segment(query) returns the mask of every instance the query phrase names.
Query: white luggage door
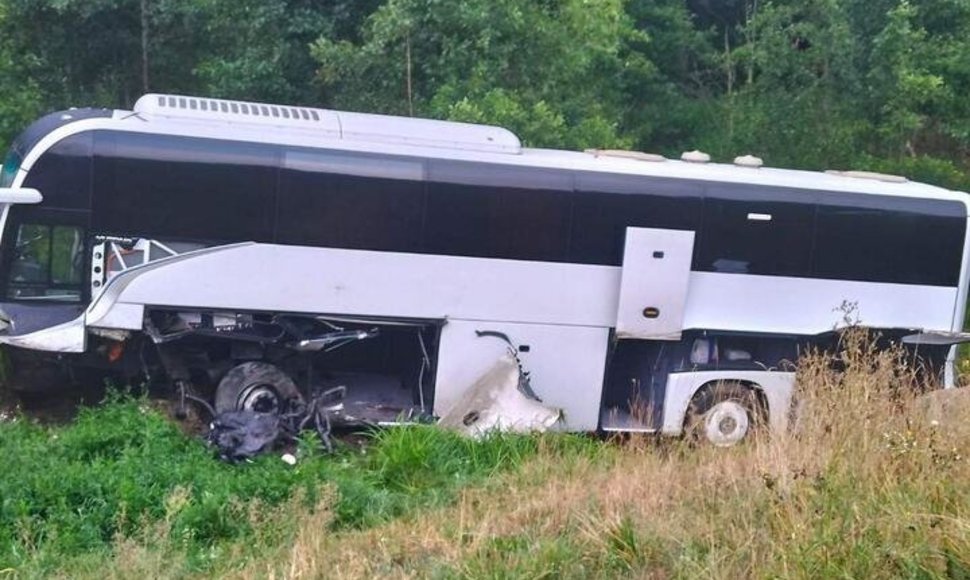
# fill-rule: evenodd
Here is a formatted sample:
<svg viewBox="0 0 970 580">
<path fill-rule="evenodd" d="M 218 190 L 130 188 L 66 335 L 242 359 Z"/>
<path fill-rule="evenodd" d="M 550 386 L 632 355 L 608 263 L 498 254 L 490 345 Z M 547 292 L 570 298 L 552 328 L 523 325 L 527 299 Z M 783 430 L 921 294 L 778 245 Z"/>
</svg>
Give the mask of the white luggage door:
<svg viewBox="0 0 970 580">
<path fill-rule="evenodd" d="M 625 243 L 616 326 L 617 337 L 621 339 L 627 338 L 665 340 L 679 340 L 682 332 L 695 233 L 691 231 L 669 230 L 630 227 L 626 229 Z"/>
</svg>

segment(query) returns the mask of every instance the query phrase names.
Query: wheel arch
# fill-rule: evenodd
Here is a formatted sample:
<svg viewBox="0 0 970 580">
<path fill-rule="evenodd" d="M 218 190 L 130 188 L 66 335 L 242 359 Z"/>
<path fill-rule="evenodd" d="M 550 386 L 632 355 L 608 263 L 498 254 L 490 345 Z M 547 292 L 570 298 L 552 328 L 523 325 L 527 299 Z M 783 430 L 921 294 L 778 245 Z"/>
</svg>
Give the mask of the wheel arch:
<svg viewBox="0 0 970 580">
<path fill-rule="evenodd" d="M 719 385 L 730 384 L 739 385 L 751 391 L 754 396 L 758 409 L 762 416 L 761 419 L 766 420 L 770 415 L 771 407 L 763 388 L 759 383 L 749 379 L 712 379 L 698 386 L 690 398 L 688 405 L 688 409 L 694 403 L 703 397 L 708 391 L 718 387 Z M 686 428 L 687 424 L 690 420 L 689 413 L 685 411 L 682 421 L 682 428 Z"/>
<path fill-rule="evenodd" d="M 795 374 L 791 372 L 765 371 L 720 371 L 675 372 L 668 377 L 664 406 L 664 416 L 661 432 L 666 435 L 678 436 L 683 434 L 691 403 L 706 390 L 720 383 L 736 383 L 751 389 L 764 412 L 770 431 L 783 430 L 787 428 L 789 418 L 787 410 L 791 405 Z"/>
</svg>

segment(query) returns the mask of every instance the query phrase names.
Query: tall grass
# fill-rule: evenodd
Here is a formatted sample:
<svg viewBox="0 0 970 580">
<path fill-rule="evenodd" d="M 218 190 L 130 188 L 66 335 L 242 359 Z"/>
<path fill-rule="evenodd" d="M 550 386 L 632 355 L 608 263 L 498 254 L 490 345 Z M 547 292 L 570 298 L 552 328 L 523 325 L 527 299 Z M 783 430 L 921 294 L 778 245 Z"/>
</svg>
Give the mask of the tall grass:
<svg viewBox="0 0 970 580">
<path fill-rule="evenodd" d="M 464 489 L 456 506 L 425 512 L 372 529 L 327 536 L 304 526 L 279 556 L 284 565 L 258 561 L 243 576 L 336 577 L 408 576 L 450 578 L 515 577 L 610 578 L 621 576 L 668 578 L 726 578 L 769 577 L 970 578 L 970 466 L 966 457 L 970 436 L 965 390 L 927 399 L 920 396 L 924 388 L 900 351 L 880 351 L 862 331 L 847 334 L 841 355 L 813 353 L 798 365 L 798 429 L 788 434 L 766 437 L 735 449 L 698 449 L 681 442 L 658 447 L 648 440 L 632 440 L 615 453 L 573 454 L 541 450 L 520 469 L 502 475 L 490 486 Z M 304 560 L 308 553 L 329 554 L 326 559 Z"/>
<path fill-rule="evenodd" d="M 897 351 L 880 351 L 860 332 L 848 334 L 839 356 L 813 353 L 799 362 L 797 429 L 726 450 L 642 438 L 616 444 L 562 435 L 525 437 L 497 435 L 477 443 L 431 427 L 382 431 L 364 451 L 345 450 L 330 459 L 305 456 L 294 471 L 270 456 L 253 465 L 230 467 L 216 464 L 196 442 L 179 437 L 165 456 L 131 433 L 165 428 L 143 424 L 103 434 L 54 432 L 27 425 L 4 426 L 3 436 L 21 429 L 19 449 L 43 453 L 67 439 L 73 460 L 96 470 L 101 461 L 120 466 L 118 457 L 152 458 L 162 466 L 187 452 L 195 469 L 222 473 L 206 480 L 223 511 L 207 511 L 207 495 L 189 475 L 165 478 L 170 468 L 146 466 L 140 486 L 151 490 L 157 477 L 165 482 L 142 509 L 94 509 L 106 500 L 122 506 L 124 485 L 101 487 L 74 475 L 94 502 L 45 500 L 49 515 L 26 525 L 15 518 L 6 564 L 25 574 L 52 573 L 68 576 L 183 577 L 198 573 L 245 578 L 387 577 L 712 578 L 775 577 L 970 578 L 970 465 L 965 454 L 970 442 L 970 398 L 964 390 L 921 396 L 926 387 Z M 104 521 L 88 544 L 64 544 L 65 531 Z M 124 421 L 141 412 L 142 403 L 129 401 L 114 409 Z M 59 483 L 48 481 L 33 493 L 54 487 L 66 494 Z M 14 479 L 2 473 L 4 492 Z M 77 522 L 67 512 L 83 510 Z"/>
</svg>

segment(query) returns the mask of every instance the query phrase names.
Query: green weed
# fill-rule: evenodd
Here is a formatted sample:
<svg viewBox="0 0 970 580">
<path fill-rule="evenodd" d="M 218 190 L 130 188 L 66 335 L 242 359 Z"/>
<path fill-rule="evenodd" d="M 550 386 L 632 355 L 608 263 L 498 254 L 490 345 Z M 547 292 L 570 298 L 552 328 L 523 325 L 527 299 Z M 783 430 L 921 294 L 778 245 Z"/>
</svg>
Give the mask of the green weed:
<svg viewBox="0 0 970 580">
<path fill-rule="evenodd" d="M 276 544 L 293 531 L 289 521 L 300 517 L 301 507 L 309 510 L 328 489 L 333 489 L 331 526 L 336 529 L 371 527 L 422 506 L 446 504 L 461 486 L 517 465 L 537 452 L 538 438 L 497 434 L 478 443 L 430 426 L 405 427 L 374 432 L 371 444 L 360 450 L 342 445 L 332 457 L 316 453 L 317 443 L 310 438 L 298 444 L 299 463 L 291 468 L 272 453 L 239 465 L 222 464 L 198 439 L 184 435 L 174 423 L 145 399 L 111 395 L 103 405 L 82 410 L 74 423 L 61 427 L 45 427 L 22 418 L 0 424 L 0 453 L 6 464 L 0 475 L 0 569 L 44 571 L 62 567 L 65 558 L 104 557 L 120 539 L 143 537 L 148 530 L 185 552 L 190 569 L 205 570 L 224 557 L 228 547 L 247 543 L 259 535 L 263 543 Z M 253 505 L 263 510 L 287 510 L 286 516 L 264 518 L 254 527 Z M 291 504 L 297 496 L 301 505 Z"/>
</svg>

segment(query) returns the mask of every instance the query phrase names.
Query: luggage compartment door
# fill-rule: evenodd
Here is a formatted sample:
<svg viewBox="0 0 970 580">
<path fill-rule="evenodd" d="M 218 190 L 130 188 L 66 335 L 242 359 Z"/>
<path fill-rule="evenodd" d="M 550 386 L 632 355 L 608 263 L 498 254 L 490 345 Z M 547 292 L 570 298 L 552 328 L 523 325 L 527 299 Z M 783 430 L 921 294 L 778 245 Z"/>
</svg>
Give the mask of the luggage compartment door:
<svg viewBox="0 0 970 580">
<path fill-rule="evenodd" d="M 680 340 L 682 332 L 695 233 L 690 231 L 630 227 L 626 231 L 616 326 L 616 337 L 622 339 Z"/>
</svg>

